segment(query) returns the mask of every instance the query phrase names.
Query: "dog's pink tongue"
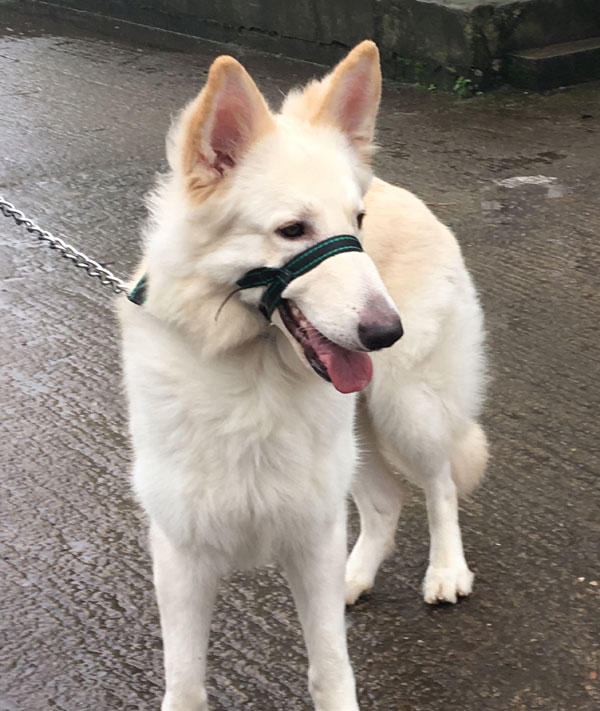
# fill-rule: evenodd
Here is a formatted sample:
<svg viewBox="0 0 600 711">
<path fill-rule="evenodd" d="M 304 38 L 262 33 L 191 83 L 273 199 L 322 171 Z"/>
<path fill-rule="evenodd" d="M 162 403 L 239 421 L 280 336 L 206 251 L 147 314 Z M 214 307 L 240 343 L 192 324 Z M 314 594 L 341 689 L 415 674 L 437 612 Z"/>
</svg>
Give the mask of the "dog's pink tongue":
<svg viewBox="0 0 600 711">
<path fill-rule="evenodd" d="M 373 373 L 373 367 L 371 359 L 367 353 L 350 351 L 330 342 L 320 344 L 318 351 L 318 356 L 327 369 L 328 374 L 334 387 L 340 392 L 345 394 L 359 391 L 365 388 L 371 380 Z"/>
</svg>

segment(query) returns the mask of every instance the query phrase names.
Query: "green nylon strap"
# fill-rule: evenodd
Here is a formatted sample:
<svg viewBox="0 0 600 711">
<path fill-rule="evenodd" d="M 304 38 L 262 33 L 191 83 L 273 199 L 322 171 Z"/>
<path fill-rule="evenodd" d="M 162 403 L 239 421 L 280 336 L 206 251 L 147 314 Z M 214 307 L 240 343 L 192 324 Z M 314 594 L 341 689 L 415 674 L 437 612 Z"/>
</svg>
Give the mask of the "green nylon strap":
<svg viewBox="0 0 600 711">
<path fill-rule="evenodd" d="M 260 267 L 249 271 L 236 282 L 240 290 L 259 287 L 266 287 L 258 307 L 261 313 L 270 321 L 273 312 L 281 300 L 283 292 L 292 280 L 308 272 L 330 257 L 341 253 L 354 251 L 359 252 L 363 251 L 362 247 L 357 238 L 351 235 L 337 235 L 318 243 L 295 256 L 280 268 L 268 267 Z M 138 282 L 128 296 L 129 300 L 138 305 L 142 305 L 146 301 L 148 282 L 145 274 Z"/>
<path fill-rule="evenodd" d="M 236 282 L 240 289 L 252 288 L 262 286 L 267 286 L 259 305 L 260 312 L 270 321 L 273 312 L 282 298 L 282 293 L 292 280 L 308 272 L 330 257 L 345 252 L 355 251 L 360 252 L 364 250 L 357 238 L 351 235 L 337 235 L 315 245 L 295 256 L 280 268 L 264 267 L 254 269 L 248 272 Z"/>
<path fill-rule="evenodd" d="M 147 275 L 143 275 L 134 287 L 130 293 L 127 298 L 132 302 L 138 305 L 142 305 L 146 301 L 147 281 Z"/>
</svg>

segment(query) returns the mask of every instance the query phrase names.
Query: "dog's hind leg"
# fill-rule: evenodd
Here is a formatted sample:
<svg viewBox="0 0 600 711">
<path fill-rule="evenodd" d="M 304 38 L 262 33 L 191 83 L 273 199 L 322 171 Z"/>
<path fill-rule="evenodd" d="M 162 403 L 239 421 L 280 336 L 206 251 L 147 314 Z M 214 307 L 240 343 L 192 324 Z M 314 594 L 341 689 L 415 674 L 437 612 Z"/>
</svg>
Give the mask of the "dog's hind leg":
<svg viewBox="0 0 600 711">
<path fill-rule="evenodd" d="M 423 584 L 423 594 L 426 603 L 448 602 L 455 603 L 458 597 L 471 594 L 474 576 L 466 562 L 459 523 L 458 504 L 459 495 L 468 493 L 481 481 L 487 462 L 487 440 L 480 426 L 475 423 L 468 423 L 460 436 L 454 435 L 442 459 L 437 456 L 423 457 L 413 451 L 410 475 L 425 491 L 430 537 L 429 563 Z"/>
<path fill-rule="evenodd" d="M 426 603 L 456 602 L 458 596 L 470 594 L 472 588 L 473 576 L 465 560 L 458 518 L 458 500 L 457 481 L 463 491 L 471 488 L 481 477 L 486 460 L 485 437 L 477 425 L 465 421 L 462 430 L 450 419 L 446 405 L 437 392 L 426 381 L 413 378 L 397 379 L 394 389 L 389 387 L 390 376 L 380 372 L 379 379 L 367 394 L 367 405 L 376 439 L 382 448 L 382 453 L 393 472 L 400 472 L 424 490 L 430 531 L 430 559 L 423 586 L 423 593 Z"/>
<path fill-rule="evenodd" d="M 382 562 L 394 550 L 394 538 L 402 504 L 403 492 L 399 479 L 391 470 L 379 451 L 371 430 L 366 413 L 362 412 L 359 417 L 361 440 L 361 463 L 354 480 L 352 488 L 352 495 L 358 509 L 360 520 L 360 534 L 355 544 L 346 566 L 346 604 L 353 605 L 361 594 L 372 588 L 378 570 Z"/>
<path fill-rule="evenodd" d="M 465 559 L 458 517 L 458 501 L 457 490 L 452 477 L 450 461 L 446 461 L 435 474 L 423 477 L 423 485 L 425 492 L 430 534 L 430 550 L 429 563 L 423 584 L 423 593 L 425 602 L 432 604 L 442 601 L 455 603 L 458 596 L 468 596 L 471 592 L 474 575 L 469 569 Z"/>
<path fill-rule="evenodd" d="M 311 542 L 306 541 L 300 546 L 291 545 L 282 563 L 295 600 L 304 634 L 309 661 L 309 685 L 316 711 L 359 711 L 356 695 L 354 678 L 348 657 L 344 613 L 344 569 L 346 554 L 346 511 L 341 510 L 335 523 L 307 532 Z"/>
<path fill-rule="evenodd" d="M 157 527 L 153 525 L 150 536 L 153 559 L 155 585 L 160 612 L 164 651 L 166 688 L 161 711 L 208 711 L 208 702 L 204 683 L 210 621 L 218 584 L 219 576 L 211 565 L 203 565 L 199 558 L 174 546 Z"/>
</svg>

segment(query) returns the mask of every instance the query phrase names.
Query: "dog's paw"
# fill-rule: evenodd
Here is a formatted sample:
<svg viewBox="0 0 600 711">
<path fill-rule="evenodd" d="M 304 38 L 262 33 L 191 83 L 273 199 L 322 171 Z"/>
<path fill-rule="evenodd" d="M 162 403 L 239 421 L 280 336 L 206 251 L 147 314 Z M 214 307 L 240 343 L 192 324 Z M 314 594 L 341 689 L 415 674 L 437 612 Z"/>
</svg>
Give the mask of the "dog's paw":
<svg viewBox="0 0 600 711">
<path fill-rule="evenodd" d="M 161 711 L 209 711 L 207 692 L 203 689 L 192 693 L 187 693 L 183 694 L 179 693 L 174 694 L 168 691 L 165 695 L 161 707 Z"/>
<path fill-rule="evenodd" d="M 465 564 L 452 568 L 435 568 L 430 565 L 427 571 L 423 584 L 423 593 L 425 602 L 429 604 L 435 604 L 439 602 L 445 602 L 456 603 L 458 596 L 468 596 L 472 590 L 474 575 Z"/>
<path fill-rule="evenodd" d="M 361 595 L 369 590 L 373 587 L 373 582 L 365 580 L 364 578 L 347 576 L 345 583 L 345 601 L 348 606 L 354 605 Z"/>
</svg>

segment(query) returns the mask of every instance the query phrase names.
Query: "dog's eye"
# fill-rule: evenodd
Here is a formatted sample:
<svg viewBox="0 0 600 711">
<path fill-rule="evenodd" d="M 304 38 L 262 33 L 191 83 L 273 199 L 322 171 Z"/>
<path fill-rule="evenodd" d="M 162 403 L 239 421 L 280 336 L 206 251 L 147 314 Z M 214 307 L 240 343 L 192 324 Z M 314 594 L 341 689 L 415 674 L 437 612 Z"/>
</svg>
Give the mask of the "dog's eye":
<svg viewBox="0 0 600 711">
<path fill-rule="evenodd" d="M 296 222 L 278 229 L 277 232 L 282 236 L 286 238 L 291 239 L 298 238 L 302 236 L 306 233 L 306 225 L 302 222 Z"/>
<path fill-rule="evenodd" d="M 357 220 L 358 228 L 361 229 L 362 229 L 363 220 L 365 216 L 365 212 L 363 211 L 357 214 Z"/>
</svg>

